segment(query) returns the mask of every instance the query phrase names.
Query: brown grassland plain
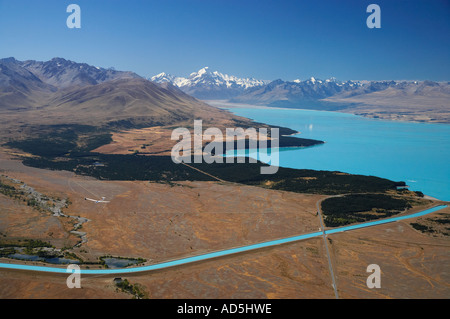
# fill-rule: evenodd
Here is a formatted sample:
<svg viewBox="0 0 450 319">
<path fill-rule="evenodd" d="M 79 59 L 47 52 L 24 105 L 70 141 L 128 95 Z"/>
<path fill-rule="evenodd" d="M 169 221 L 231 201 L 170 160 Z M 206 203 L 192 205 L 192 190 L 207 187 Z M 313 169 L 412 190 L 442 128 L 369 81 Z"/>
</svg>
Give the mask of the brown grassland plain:
<svg viewBox="0 0 450 319">
<path fill-rule="evenodd" d="M 100 256 L 108 254 L 115 256 L 145 258 L 147 264 L 317 231 L 320 226 L 316 211 L 316 202 L 326 196 L 293 193 L 222 182 L 181 182 L 170 184 L 124 181 L 101 181 L 67 172 L 42 170 L 25 166 L 1 152 L 0 161 L 1 173 L 24 182 L 44 194 L 51 196 L 68 197 L 72 203 L 64 212 L 70 215 L 77 215 L 90 219 L 81 229 L 87 233 L 87 242 L 72 251 L 87 261 L 95 261 Z M 125 277 L 133 284 L 139 284 L 150 298 L 334 298 L 324 241 L 321 237 L 156 271 L 131 274 Z M 448 237 L 434 237 L 416 230 L 410 224 L 412 220 L 344 233 L 329 235 L 328 240 L 339 296 L 345 298 L 449 298 L 450 292 L 448 266 L 450 257 Z M 114 275 L 82 276 L 82 289 L 67 289 L 65 275 L 46 274 L 0 269 L 0 298 L 132 298 L 130 294 L 117 291 L 113 283 Z M 9 198 L 0 197 L 2 223 L 0 232 L 12 237 L 31 237 L 50 242 L 58 247 L 74 242 L 63 219 L 33 211 Z M 382 289 L 368 289 L 365 283 L 368 275 L 365 268 L 372 263 L 380 265 L 382 272 Z M 87 197 L 97 198 L 104 195 L 110 203 L 100 205 L 83 199 Z M 2 262 L 12 262 L 3 258 Z"/>
</svg>

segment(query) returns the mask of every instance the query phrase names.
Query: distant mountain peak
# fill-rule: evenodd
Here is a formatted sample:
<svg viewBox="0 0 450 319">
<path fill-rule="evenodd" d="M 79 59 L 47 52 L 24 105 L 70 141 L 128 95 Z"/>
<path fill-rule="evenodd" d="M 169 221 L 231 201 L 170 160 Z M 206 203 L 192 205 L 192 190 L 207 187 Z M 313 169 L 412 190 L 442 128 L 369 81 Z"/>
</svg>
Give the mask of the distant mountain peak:
<svg viewBox="0 0 450 319">
<path fill-rule="evenodd" d="M 16 68 L 21 68 L 30 72 L 44 83 L 59 88 L 63 88 L 75 85 L 82 86 L 102 83 L 103 82 L 120 78 L 138 78 L 139 76 L 133 72 L 108 70 L 98 67 L 89 65 L 85 63 L 79 63 L 58 57 L 55 57 L 48 61 L 34 61 L 36 60 L 19 61 L 12 58 L 4 59 L 0 60 L 10 65 L 14 64 Z"/>
<path fill-rule="evenodd" d="M 53 58 L 49 61 L 60 62 L 70 62 L 68 61 L 72 62 L 72 61 L 64 59 L 64 58 L 59 57 L 55 57 Z"/>
<path fill-rule="evenodd" d="M 207 66 L 202 68 L 196 73 L 199 74 L 204 74 L 209 72 L 208 69 L 209 71 L 209 67 Z"/>
<path fill-rule="evenodd" d="M 204 76 L 213 74 L 209 71 L 209 67 L 204 67 L 199 70 L 199 71 L 191 73 L 189 77 L 190 78 L 194 79 L 203 77 Z"/>
<path fill-rule="evenodd" d="M 172 83 L 175 79 L 175 77 L 170 74 L 164 73 L 166 72 L 162 72 L 150 78 L 151 81 L 159 83 Z"/>
<path fill-rule="evenodd" d="M 7 63 L 13 63 L 17 61 L 14 57 L 10 57 L 6 58 L 0 59 L 0 62 Z"/>
<path fill-rule="evenodd" d="M 7 110 L 17 112 L 17 119 L 28 119 L 27 125 L 81 124 L 122 128 L 172 125 L 203 118 L 207 121 L 233 121 L 241 118 L 200 102 L 169 83 L 157 84 L 128 71 L 114 71 L 104 69 L 83 63 L 78 63 L 58 58 L 44 62 L 31 60 L 25 61 L 18 61 L 14 59 L 0 59 L 0 111 Z M 158 76 L 169 76 L 164 73 Z M 12 124 L 19 121 L 11 121 Z"/>
<path fill-rule="evenodd" d="M 150 78 L 153 82 L 162 83 L 169 82 L 186 93 L 201 99 L 220 99 L 229 98 L 241 94 L 245 91 L 252 88 L 261 86 L 269 82 L 250 78 L 241 78 L 216 71 L 212 72 L 208 66 L 206 66 L 190 74 L 188 78 L 182 77 L 174 77 L 163 72 Z"/>
</svg>

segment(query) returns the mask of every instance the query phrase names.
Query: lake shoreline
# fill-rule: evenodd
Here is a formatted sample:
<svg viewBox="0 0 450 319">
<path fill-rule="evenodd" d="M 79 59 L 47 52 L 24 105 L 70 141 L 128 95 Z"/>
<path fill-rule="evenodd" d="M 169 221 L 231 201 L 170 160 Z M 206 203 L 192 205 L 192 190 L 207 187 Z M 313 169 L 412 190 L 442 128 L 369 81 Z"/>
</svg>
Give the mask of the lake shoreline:
<svg viewBox="0 0 450 319">
<path fill-rule="evenodd" d="M 394 119 L 386 115 L 380 114 L 371 114 L 357 110 L 352 111 L 351 109 L 337 110 L 324 110 L 309 108 L 295 108 L 281 107 L 262 105 L 239 103 L 228 102 L 227 100 L 201 100 L 205 103 L 218 108 L 223 109 L 229 110 L 234 109 L 255 109 L 268 110 L 272 109 L 289 110 L 297 110 L 308 111 L 323 112 L 334 113 L 347 114 L 367 119 L 394 122 L 425 124 L 431 124 L 450 125 L 450 122 L 444 122 L 425 120 L 416 120 L 408 118 L 398 118 Z"/>
<path fill-rule="evenodd" d="M 252 106 L 215 101 L 212 105 L 225 107 L 229 107 L 229 111 L 240 116 L 252 119 L 257 122 L 283 126 L 299 132 L 303 138 L 326 141 L 327 147 L 290 148 L 293 154 L 285 154 L 279 166 L 291 168 L 336 171 L 356 174 L 377 176 L 391 180 L 414 181 L 410 186 L 414 190 L 421 191 L 428 196 L 442 200 L 450 200 L 450 195 L 447 191 L 449 182 L 444 176 L 449 175 L 447 166 L 444 159 L 450 148 L 450 143 L 447 137 L 450 136 L 450 126 L 443 123 L 429 123 L 374 119 L 344 112 L 317 110 Z M 288 150 L 280 145 L 280 151 Z"/>
</svg>

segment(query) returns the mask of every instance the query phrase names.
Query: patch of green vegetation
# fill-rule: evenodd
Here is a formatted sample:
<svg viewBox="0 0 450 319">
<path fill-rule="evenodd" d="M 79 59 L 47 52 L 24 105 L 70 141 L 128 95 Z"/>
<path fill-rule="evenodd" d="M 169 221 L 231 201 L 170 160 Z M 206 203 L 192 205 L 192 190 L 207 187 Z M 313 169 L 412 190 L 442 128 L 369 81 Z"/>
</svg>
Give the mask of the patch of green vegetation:
<svg viewBox="0 0 450 319">
<path fill-rule="evenodd" d="M 12 240 L 0 239 L 0 248 L 7 247 L 27 247 L 31 248 L 46 247 L 50 248 L 54 246 L 49 243 L 38 239 L 26 239 L 22 240 L 20 239 L 16 240 Z"/>
<path fill-rule="evenodd" d="M 324 220 L 326 226 L 333 227 L 341 226 L 357 222 L 364 222 L 370 220 L 389 217 L 405 210 L 411 208 L 410 200 L 404 198 L 400 198 L 384 194 L 353 194 L 340 197 L 334 197 L 324 200 L 321 205 L 322 210 L 325 217 Z"/>
<path fill-rule="evenodd" d="M 222 167 L 218 172 L 211 166 L 202 168 L 207 172 L 222 179 L 243 184 L 259 186 L 272 189 L 290 191 L 302 193 L 310 193 L 334 195 L 334 194 L 353 193 L 384 192 L 388 190 L 395 189 L 397 185 L 404 183 L 402 182 L 394 182 L 386 179 L 370 176 L 344 174 L 340 172 L 324 171 L 318 171 L 302 169 L 293 169 L 280 167 L 277 173 L 272 175 L 266 175 L 260 174 L 260 170 L 261 164 L 235 164 L 234 169 L 229 163 L 227 167 Z"/>
<path fill-rule="evenodd" d="M 24 195 L 23 191 L 19 190 L 13 186 L 3 183 L 0 179 L 0 193 L 11 198 L 16 199 L 20 199 L 22 195 Z"/>
<path fill-rule="evenodd" d="M 29 239 L 25 239 L 25 246 L 31 248 L 37 248 L 41 247 L 54 248 L 54 246 L 47 242 L 42 241 L 38 239 L 38 240 Z"/>
<path fill-rule="evenodd" d="M 424 233 L 433 234 L 433 236 L 442 235 L 446 236 L 450 236 L 450 227 L 444 227 L 450 223 L 450 215 L 445 213 L 441 213 L 431 218 L 427 218 L 424 220 L 415 223 L 411 223 L 411 226 L 415 229 Z"/>
<path fill-rule="evenodd" d="M 0 193 L 9 197 L 13 199 L 18 200 L 24 203 L 28 206 L 33 208 L 41 212 L 49 209 L 55 207 L 55 204 L 52 199 L 50 202 L 50 198 L 46 196 L 41 194 L 41 197 L 38 199 L 33 196 L 35 195 L 27 194 L 22 190 L 10 185 L 6 184 L 0 179 Z M 67 203 L 65 207 L 68 207 Z"/>
<path fill-rule="evenodd" d="M 411 223 L 411 226 L 415 229 L 425 233 L 430 233 L 434 232 L 432 228 L 428 226 L 417 223 Z"/>
<path fill-rule="evenodd" d="M 25 152 L 30 153 L 34 155 L 46 157 L 52 157 L 63 156 L 68 153 L 73 149 L 75 149 L 76 145 L 75 143 L 65 141 L 58 138 L 46 138 L 42 137 L 38 138 L 8 142 L 6 145 L 10 147 L 20 149 Z"/>
<path fill-rule="evenodd" d="M 438 216 L 443 216 L 441 217 L 436 217 L 432 219 L 428 219 L 434 222 L 439 224 L 446 225 L 450 224 L 450 215 L 448 214 L 441 214 Z"/>
<path fill-rule="evenodd" d="M 0 239 L 0 248 L 16 248 L 21 247 L 25 248 L 26 253 L 30 254 L 34 254 L 34 250 L 37 248 L 54 248 L 54 246 L 47 242 L 46 242 L 39 240 L 29 239 L 19 240 L 21 239 L 16 240 Z"/>
<path fill-rule="evenodd" d="M 129 155 L 117 155 L 91 154 L 94 156 L 86 157 L 77 157 L 64 160 L 45 158 L 24 158 L 23 163 L 30 166 L 58 170 L 65 170 L 72 171 L 78 174 L 90 176 L 100 179 L 111 180 L 138 180 L 161 181 L 196 180 L 200 180 L 205 181 L 214 179 L 206 175 L 191 169 L 183 165 L 178 165 L 173 162 L 170 157 Z M 91 164 L 96 161 L 102 162 L 104 166 L 96 166 Z"/>
<path fill-rule="evenodd" d="M 38 208 L 36 209 L 40 208 L 40 205 L 38 201 L 37 201 L 33 198 L 29 199 L 26 202 L 28 206 L 35 208 Z"/>
<path fill-rule="evenodd" d="M 83 259 L 74 253 L 72 252 L 65 252 L 64 255 L 65 258 L 69 259 L 76 260 L 80 261 L 80 263 L 84 263 Z"/>
<path fill-rule="evenodd" d="M 108 268 L 108 266 L 106 263 L 105 259 L 111 258 L 112 259 L 118 259 L 130 261 L 134 261 L 129 263 L 124 267 L 126 267 L 134 265 L 139 264 L 146 262 L 146 259 L 142 258 L 123 257 L 119 256 L 116 257 L 111 255 L 106 255 L 99 257 L 99 264 L 106 268 Z"/>
<path fill-rule="evenodd" d="M 278 140 L 278 147 L 308 147 L 317 145 L 324 144 L 324 142 L 310 139 L 307 139 L 289 136 L 280 136 Z M 250 141 L 247 137 L 246 139 L 240 143 L 236 140 L 234 141 L 233 148 L 234 150 L 241 149 L 250 149 Z M 223 142 L 222 147 L 223 151 L 227 149 L 227 142 Z M 267 148 L 271 148 L 272 140 L 267 140 Z M 240 147 L 241 143 L 243 147 Z M 215 155 L 214 151 L 212 154 Z"/>
<path fill-rule="evenodd" d="M 92 136 L 90 136 L 83 138 L 82 139 L 82 143 L 83 141 L 84 145 L 80 150 L 81 151 L 88 152 L 97 148 L 103 145 L 108 144 L 112 142 L 112 134 L 108 133 L 103 133 Z"/>
<path fill-rule="evenodd" d="M 0 180 L 0 192 L 12 192 L 16 190 L 15 187 L 5 184 L 3 184 Z"/>
<path fill-rule="evenodd" d="M 16 252 L 15 248 L 11 247 L 7 247 L 9 248 L 4 248 L 0 249 L 0 257 L 9 257 L 7 256 L 12 255 L 16 253 Z"/>
<path fill-rule="evenodd" d="M 26 249 L 26 254 L 33 255 L 37 255 L 38 257 L 45 258 L 59 258 L 63 257 L 63 255 L 55 252 L 42 250 L 39 250 L 36 252 L 33 250 Z"/>
<path fill-rule="evenodd" d="M 193 167 L 226 181 L 263 187 L 271 189 L 297 192 L 302 193 L 329 194 L 383 192 L 390 190 L 395 190 L 396 186 L 403 184 L 403 182 L 394 182 L 386 179 L 370 176 L 344 174 L 339 172 L 290 169 L 280 167 L 277 173 L 272 175 L 260 175 L 260 168 L 265 164 L 259 163 L 237 163 L 189 164 Z M 99 154 L 93 154 L 89 157 L 68 158 L 64 160 L 44 158 L 24 158 L 23 163 L 30 166 L 49 169 L 73 171 L 77 174 L 91 176 L 98 179 L 111 180 L 145 180 L 158 182 L 189 181 L 215 181 L 212 177 L 183 165 L 174 163 L 170 156 L 113 155 Z M 91 165 L 96 161 L 102 162 L 103 166 Z"/>
<path fill-rule="evenodd" d="M 144 180 L 158 182 L 171 183 L 177 181 L 215 181 L 209 174 L 225 181 L 268 188 L 272 189 L 304 193 L 327 194 L 360 193 L 383 193 L 389 190 L 395 190 L 397 186 L 404 186 L 405 182 L 396 182 L 372 176 L 354 175 L 337 172 L 293 169 L 280 167 L 277 173 L 272 175 L 261 175 L 261 167 L 267 165 L 260 162 L 250 164 L 248 158 L 242 163 L 195 163 L 189 164 L 201 171 L 179 164 L 175 164 L 170 156 L 142 156 L 137 153 L 126 155 L 112 155 L 93 153 L 92 150 L 110 141 L 111 136 L 108 131 L 88 126 L 74 126 L 62 127 L 58 126 L 49 128 L 45 133 L 37 138 L 21 141 L 12 141 L 7 144 L 38 156 L 23 158 L 24 165 L 47 169 L 72 171 L 78 174 L 90 176 L 103 180 Z M 309 145 L 318 144 L 320 141 L 298 139 L 293 137 L 282 137 L 288 145 L 304 144 Z M 284 128 L 283 133 L 291 133 L 295 131 Z M 103 165 L 94 165 L 97 161 Z"/>
<path fill-rule="evenodd" d="M 117 281 L 116 286 L 123 292 L 125 292 L 130 294 L 133 295 L 133 299 L 148 299 L 148 294 L 145 290 L 143 286 L 139 284 L 132 284 L 126 279 L 123 280 L 118 282 Z"/>
<path fill-rule="evenodd" d="M 14 140 L 5 144 L 6 146 L 19 149 L 23 151 L 40 157 L 51 158 L 69 156 L 81 156 L 102 145 L 110 143 L 112 140 L 110 133 L 92 126 L 78 125 L 68 125 L 66 126 L 57 125 L 53 126 L 47 126 L 35 128 L 38 133 L 37 137 L 29 138 L 21 140 Z"/>
</svg>

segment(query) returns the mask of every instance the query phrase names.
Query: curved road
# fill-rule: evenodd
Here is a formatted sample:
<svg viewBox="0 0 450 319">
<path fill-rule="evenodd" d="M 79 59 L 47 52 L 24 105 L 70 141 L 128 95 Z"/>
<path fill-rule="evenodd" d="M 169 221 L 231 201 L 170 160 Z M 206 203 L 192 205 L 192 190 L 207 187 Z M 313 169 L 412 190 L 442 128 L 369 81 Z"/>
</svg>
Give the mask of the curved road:
<svg viewBox="0 0 450 319">
<path fill-rule="evenodd" d="M 166 268 L 219 257 L 233 254 L 277 245 L 292 242 L 298 241 L 310 238 L 324 236 L 329 234 L 373 226 L 423 216 L 447 207 L 446 205 L 440 205 L 417 213 L 380 220 L 348 226 L 341 227 L 329 230 L 316 232 L 266 242 L 219 251 L 170 261 L 160 263 L 151 265 L 130 268 L 112 269 L 81 269 L 80 274 L 94 274 L 99 275 L 132 273 L 143 272 Z M 68 270 L 65 268 L 61 268 L 45 266 L 40 266 L 13 264 L 0 263 L 0 268 L 33 271 L 57 273 L 72 273 L 76 271 Z"/>
</svg>

